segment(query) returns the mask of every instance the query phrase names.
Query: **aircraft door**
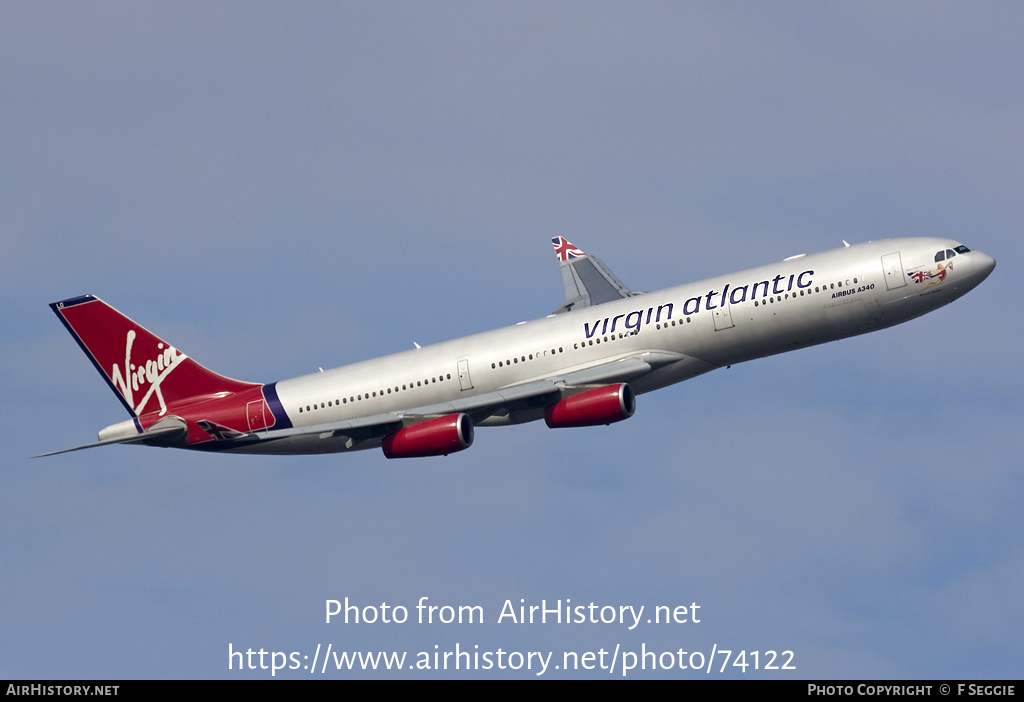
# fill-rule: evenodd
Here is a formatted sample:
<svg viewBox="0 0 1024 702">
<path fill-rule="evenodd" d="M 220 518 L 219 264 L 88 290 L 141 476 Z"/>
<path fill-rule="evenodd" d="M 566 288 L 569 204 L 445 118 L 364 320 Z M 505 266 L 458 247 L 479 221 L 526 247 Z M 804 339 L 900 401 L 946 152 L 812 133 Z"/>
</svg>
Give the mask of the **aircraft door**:
<svg viewBox="0 0 1024 702">
<path fill-rule="evenodd" d="M 458 361 L 458 374 L 461 390 L 468 390 L 473 388 L 468 365 L 468 359 L 463 359 Z"/>
<path fill-rule="evenodd" d="M 732 328 L 734 325 L 731 313 L 731 307 L 724 304 L 713 310 L 713 314 L 714 326 L 716 331 Z"/>
<path fill-rule="evenodd" d="M 266 405 L 263 399 L 255 401 L 251 401 L 247 403 L 247 414 L 248 428 L 250 432 L 261 431 L 266 429 L 265 409 Z"/>
<path fill-rule="evenodd" d="M 893 252 L 882 257 L 882 263 L 886 284 L 888 290 L 893 290 L 907 285 L 906 277 L 903 269 L 899 252 Z"/>
</svg>

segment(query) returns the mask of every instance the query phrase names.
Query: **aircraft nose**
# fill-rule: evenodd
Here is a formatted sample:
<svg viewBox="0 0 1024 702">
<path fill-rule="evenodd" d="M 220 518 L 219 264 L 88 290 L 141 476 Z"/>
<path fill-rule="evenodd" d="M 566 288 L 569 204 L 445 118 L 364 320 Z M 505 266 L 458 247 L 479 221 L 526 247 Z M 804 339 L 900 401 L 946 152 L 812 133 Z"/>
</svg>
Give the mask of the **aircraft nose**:
<svg viewBox="0 0 1024 702">
<path fill-rule="evenodd" d="M 976 274 L 980 276 L 979 281 L 984 280 L 994 270 L 996 263 L 994 258 L 981 252 L 976 251 L 974 265 Z"/>
</svg>

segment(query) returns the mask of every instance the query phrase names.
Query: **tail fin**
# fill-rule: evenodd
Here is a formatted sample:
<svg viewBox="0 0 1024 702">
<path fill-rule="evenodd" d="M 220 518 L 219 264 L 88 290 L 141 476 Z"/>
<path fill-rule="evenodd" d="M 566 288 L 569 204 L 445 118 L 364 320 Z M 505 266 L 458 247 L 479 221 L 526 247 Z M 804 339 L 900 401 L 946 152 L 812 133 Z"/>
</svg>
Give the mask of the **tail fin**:
<svg viewBox="0 0 1024 702">
<path fill-rule="evenodd" d="M 52 309 L 79 344 L 134 418 L 149 413 L 165 414 L 170 406 L 220 394 L 240 391 L 257 385 L 233 380 L 210 371 L 94 296 L 86 295 L 51 304 Z"/>
</svg>

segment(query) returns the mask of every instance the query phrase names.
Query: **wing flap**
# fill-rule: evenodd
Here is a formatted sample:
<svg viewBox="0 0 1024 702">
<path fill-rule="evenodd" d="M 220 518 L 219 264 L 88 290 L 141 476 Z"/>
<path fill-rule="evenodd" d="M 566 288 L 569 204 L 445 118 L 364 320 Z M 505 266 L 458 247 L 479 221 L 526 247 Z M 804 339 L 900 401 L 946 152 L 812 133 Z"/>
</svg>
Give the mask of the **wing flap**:
<svg viewBox="0 0 1024 702">
<path fill-rule="evenodd" d="M 652 369 L 652 365 L 639 357 L 631 357 L 604 364 L 591 368 L 575 371 L 551 380 L 566 385 L 586 385 L 616 382 L 627 382 L 648 372 Z"/>
<path fill-rule="evenodd" d="M 388 413 L 375 415 L 354 419 L 308 426 L 257 432 L 250 437 L 265 441 L 310 435 L 318 435 L 324 439 L 342 436 L 349 436 L 355 438 L 363 438 L 380 437 L 403 427 L 404 423 L 400 416 Z"/>
</svg>

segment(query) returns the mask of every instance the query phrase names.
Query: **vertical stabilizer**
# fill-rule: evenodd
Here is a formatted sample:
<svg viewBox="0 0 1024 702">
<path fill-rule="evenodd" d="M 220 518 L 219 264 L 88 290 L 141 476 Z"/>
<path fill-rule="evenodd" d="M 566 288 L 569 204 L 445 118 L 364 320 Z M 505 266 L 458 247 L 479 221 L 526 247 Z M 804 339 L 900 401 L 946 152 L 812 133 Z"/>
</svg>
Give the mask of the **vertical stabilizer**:
<svg viewBox="0 0 1024 702">
<path fill-rule="evenodd" d="M 208 370 L 169 344 L 94 296 L 86 295 L 54 303 L 51 307 L 132 415 L 136 417 L 151 413 L 162 415 L 172 406 L 215 397 L 259 386 L 230 379 Z"/>
</svg>

